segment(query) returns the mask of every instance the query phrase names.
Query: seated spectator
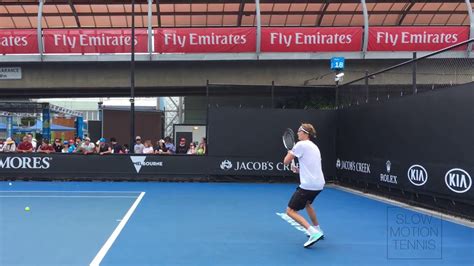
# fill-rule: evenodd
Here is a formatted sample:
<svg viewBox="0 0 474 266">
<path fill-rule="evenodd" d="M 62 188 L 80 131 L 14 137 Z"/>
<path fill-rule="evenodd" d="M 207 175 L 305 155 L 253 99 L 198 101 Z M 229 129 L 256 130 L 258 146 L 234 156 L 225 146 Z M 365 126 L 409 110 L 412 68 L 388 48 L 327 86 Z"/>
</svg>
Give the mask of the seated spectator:
<svg viewBox="0 0 474 266">
<path fill-rule="evenodd" d="M 75 145 L 78 149 L 81 145 L 82 143 L 82 138 L 78 136 L 78 137 L 75 138 Z"/>
<path fill-rule="evenodd" d="M 207 141 L 206 137 L 202 137 L 200 145 L 200 148 L 201 146 L 203 150 L 203 154 L 207 154 Z"/>
<path fill-rule="evenodd" d="M 72 153 L 76 152 L 77 146 L 76 148 L 75 141 L 72 139 L 70 139 L 69 142 L 67 153 Z"/>
<path fill-rule="evenodd" d="M 128 144 L 124 144 L 122 147 L 122 151 L 119 153 L 128 154 L 130 151 L 129 146 Z"/>
<path fill-rule="evenodd" d="M 179 143 L 177 147 L 176 148 L 176 153 L 179 154 L 186 154 L 188 150 L 188 146 L 187 145 L 186 140 L 185 138 L 181 138 Z"/>
<path fill-rule="evenodd" d="M 100 138 L 99 141 L 99 143 L 97 147 L 97 153 L 100 155 L 110 154 L 112 153 L 112 149 L 108 143 L 106 143 L 106 139 L 104 138 Z"/>
<path fill-rule="evenodd" d="M 118 144 L 118 142 L 117 142 L 115 137 L 111 137 L 110 142 L 111 140 L 111 143 L 112 153 L 117 154 L 121 153 L 122 149 L 122 145 Z"/>
<path fill-rule="evenodd" d="M 143 152 L 144 145 L 143 145 L 141 141 L 141 137 L 140 136 L 136 136 L 135 140 L 136 142 L 134 146 L 134 153 L 137 154 L 142 154 Z"/>
<path fill-rule="evenodd" d="M 168 150 L 167 149 L 165 145 L 165 141 L 163 139 L 159 139 L 161 140 L 157 141 L 157 145 L 154 150 L 155 150 L 155 154 L 160 154 L 167 153 Z"/>
<path fill-rule="evenodd" d="M 68 153 L 69 147 L 69 140 L 68 142 L 67 140 L 63 142 L 63 147 L 61 151 L 61 153 Z"/>
<path fill-rule="evenodd" d="M 36 138 L 34 138 L 32 133 L 28 133 L 27 136 L 28 137 L 28 141 L 32 144 L 32 149 L 33 147 L 32 152 L 38 151 L 37 150 L 38 147 Z"/>
<path fill-rule="evenodd" d="M 204 155 L 205 153 L 205 145 L 204 143 L 200 143 L 196 152 L 197 155 Z"/>
<path fill-rule="evenodd" d="M 142 153 L 145 154 L 153 154 L 154 152 L 153 147 L 151 141 L 152 140 L 146 140 L 144 144 L 144 147 Z"/>
<path fill-rule="evenodd" d="M 38 148 L 37 152 L 42 153 L 46 153 L 48 154 L 53 152 L 53 153 L 55 152 L 55 148 L 50 144 L 48 139 L 43 139 L 41 144 Z"/>
<path fill-rule="evenodd" d="M 77 152 L 85 154 L 85 155 L 90 154 L 94 154 L 95 152 L 95 144 L 91 142 L 90 138 L 88 137 L 87 136 L 84 140 L 84 142 L 77 148 Z"/>
<path fill-rule="evenodd" d="M 11 137 L 7 138 L 3 147 L 3 152 L 7 153 L 16 152 L 16 145 L 14 141 L 13 141 Z"/>
<path fill-rule="evenodd" d="M 28 136 L 24 136 L 22 139 L 23 141 L 19 144 L 17 148 L 17 152 L 22 153 L 31 153 L 33 150 L 33 146 L 31 142 L 29 141 Z"/>
<path fill-rule="evenodd" d="M 196 146 L 195 148 L 195 144 L 196 143 L 192 142 L 189 144 L 189 148 L 187 152 L 188 155 L 196 155 L 197 151 Z"/>
<path fill-rule="evenodd" d="M 63 146 L 61 142 L 61 139 L 57 138 L 56 138 L 52 146 L 53 146 L 53 147 L 56 153 L 57 152 L 62 152 Z"/>
<path fill-rule="evenodd" d="M 172 144 L 172 140 L 171 137 L 168 136 L 164 138 L 165 144 L 166 149 L 167 149 L 166 153 L 170 154 L 174 154 L 176 151 L 176 149 L 173 143 Z"/>
</svg>

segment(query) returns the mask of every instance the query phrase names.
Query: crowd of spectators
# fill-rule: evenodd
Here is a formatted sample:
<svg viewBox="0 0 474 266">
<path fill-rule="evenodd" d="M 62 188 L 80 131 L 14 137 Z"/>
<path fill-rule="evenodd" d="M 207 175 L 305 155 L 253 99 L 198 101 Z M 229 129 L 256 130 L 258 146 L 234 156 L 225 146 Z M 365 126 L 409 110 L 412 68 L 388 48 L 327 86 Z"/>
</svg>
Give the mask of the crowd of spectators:
<svg viewBox="0 0 474 266">
<path fill-rule="evenodd" d="M 101 138 L 95 143 L 88 137 L 83 138 L 77 137 L 75 139 L 63 140 L 57 137 L 51 145 L 49 139 L 43 139 L 39 144 L 32 134 L 28 134 L 22 137 L 22 142 L 16 143 L 11 137 L 4 140 L 0 140 L 0 152 L 7 153 L 11 153 L 15 152 L 22 153 L 30 153 L 34 152 L 43 153 L 57 153 L 96 154 L 102 155 L 111 154 L 126 154 L 130 153 L 141 154 L 176 154 L 199 155 L 205 155 L 207 151 L 207 147 L 206 138 L 202 138 L 200 142 L 187 141 L 185 138 L 181 138 L 175 147 L 170 136 L 159 140 L 153 145 L 151 140 L 142 141 L 141 136 L 136 136 L 134 146 L 131 152 L 127 144 L 122 145 L 117 142 L 116 138 L 112 137 L 109 143 L 105 138 Z"/>
<path fill-rule="evenodd" d="M 189 142 L 184 138 L 181 138 L 177 146 L 174 145 L 171 137 L 166 137 L 157 141 L 153 147 L 151 140 L 147 140 L 143 141 L 139 135 L 135 139 L 135 144 L 133 149 L 135 154 L 179 154 L 198 155 L 202 155 L 206 154 L 207 145 L 206 138 L 202 138 L 200 143 L 194 142 L 193 141 Z M 199 148 L 196 148 L 197 144 Z"/>
</svg>

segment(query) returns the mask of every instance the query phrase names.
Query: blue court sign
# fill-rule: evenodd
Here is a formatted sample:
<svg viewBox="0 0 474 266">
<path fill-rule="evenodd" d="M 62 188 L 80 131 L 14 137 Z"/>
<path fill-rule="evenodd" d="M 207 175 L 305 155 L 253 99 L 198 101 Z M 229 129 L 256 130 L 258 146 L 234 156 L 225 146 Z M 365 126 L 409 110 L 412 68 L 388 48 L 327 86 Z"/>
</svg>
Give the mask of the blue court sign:
<svg viewBox="0 0 474 266">
<path fill-rule="evenodd" d="M 345 62 L 345 58 L 343 57 L 332 57 L 331 60 L 331 70 L 343 70 L 344 68 Z"/>
</svg>

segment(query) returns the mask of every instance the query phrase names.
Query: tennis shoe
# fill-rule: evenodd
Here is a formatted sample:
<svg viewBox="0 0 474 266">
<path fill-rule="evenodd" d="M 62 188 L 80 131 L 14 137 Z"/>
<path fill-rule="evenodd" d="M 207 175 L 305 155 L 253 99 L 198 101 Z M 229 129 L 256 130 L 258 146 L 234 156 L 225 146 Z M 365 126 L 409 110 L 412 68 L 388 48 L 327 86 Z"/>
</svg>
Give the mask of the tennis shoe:
<svg viewBox="0 0 474 266">
<path fill-rule="evenodd" d="M 313 245 L 323 237 L 323 234 L 319 231 L 311 235 L 309 239 L 304 243 L 304 247 L 307 248 L 308 248 Z"/>
</svg>

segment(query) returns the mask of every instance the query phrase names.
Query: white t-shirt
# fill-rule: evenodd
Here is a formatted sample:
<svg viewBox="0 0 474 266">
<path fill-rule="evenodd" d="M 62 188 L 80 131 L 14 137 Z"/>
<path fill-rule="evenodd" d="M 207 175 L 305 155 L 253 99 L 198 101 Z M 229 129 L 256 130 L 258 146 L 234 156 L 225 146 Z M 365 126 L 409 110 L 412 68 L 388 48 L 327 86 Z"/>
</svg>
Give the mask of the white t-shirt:
<svg viewBox="0 0 474 266">
<path fill-rule="evenodd" d="M 296 143 L 296 144 L 290 152 L 296 157 L 298 158 L 299 163 L 300 187 L 307 190 L 322 190 L 324 186 L 325 182 L 324 175 L 322 171 L 321 160 L 321 156 L 319 148 L 310 140 L 304 140 Z"/>
<path fill-rule="evenodd" d="M 144 147 L 142 151 L 143 154 L 150 154 L 154 152 L 154 151 L 153 147 Z"/>
<path fill-rule="evenodd" d="M 141 154 L 143 153 L 143 149 L 145 148 L 143 144 L 141 143 L 139 144 L 135 144 L 134 147 L 134 153 L 137 154 Z"/>
</svg>

